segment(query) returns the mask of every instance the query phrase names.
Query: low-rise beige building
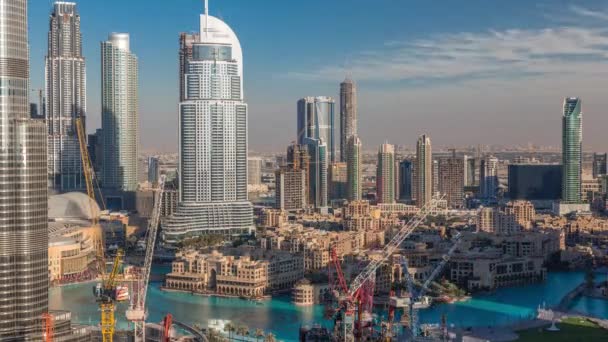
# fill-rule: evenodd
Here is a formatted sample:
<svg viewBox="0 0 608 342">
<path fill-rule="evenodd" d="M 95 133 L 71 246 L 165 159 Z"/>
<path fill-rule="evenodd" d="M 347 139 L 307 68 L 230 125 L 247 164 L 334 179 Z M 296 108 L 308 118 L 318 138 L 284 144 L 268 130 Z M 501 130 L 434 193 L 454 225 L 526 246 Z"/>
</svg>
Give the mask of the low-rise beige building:
<svg viewBox="0 0 608 342">
<path fill-rule="evenodd" d="M 178 253 L 175 260 L 172 264 L 172 271 L 166 276 L 165 289 L 202 293 L 214 293 L 222 295 L 251 297 L 252 298 L 260 297 L 272 292 L 288 290 L 304 276 L 304 264 L 303 257 L 299 254 L 293 254 L 281 251 L 265 251 L 246 247 L 235 249 L 226 249 L 222 251 L 202 252 L 191 250 Z"/>
<path fill-rule="evenodd" d="M 490 249 L 488 250 L 473 250 L 463 253 L 454 254 L 450 261 L 450 280 L 455 283 L 465 287 L 469 291 L 494 289 L 501 287 L 526 284 L 544 281 L 546 277 L 546 270 L 543 266 L 544 260 L 542 257 L 505 257 L 502 252 L 496 249 Z"/>
</svg>

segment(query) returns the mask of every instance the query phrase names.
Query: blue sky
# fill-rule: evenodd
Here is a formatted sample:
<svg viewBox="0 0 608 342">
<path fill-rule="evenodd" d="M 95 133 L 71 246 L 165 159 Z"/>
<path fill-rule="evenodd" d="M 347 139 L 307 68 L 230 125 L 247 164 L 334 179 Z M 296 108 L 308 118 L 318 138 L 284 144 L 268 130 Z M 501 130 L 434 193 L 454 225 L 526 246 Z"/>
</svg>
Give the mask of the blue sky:
<svg viewBox="0 0 608 342">
<path fill-rule="evenodd" d="M 295 104 L 298 98 L 310 95 L 338 96 L 338 83 L 349 73 L 359 83 L 360 135 L 367 149 L 387 140 L 394 144 L 413 145 L 419 134 L 428 133 L 436 145 L 503 144 L 531 143 L 560 146 L 560 107 L 564 96 L 579 96 L 583 98 L 585 149 L 608 150 L 604 132 L 608 126 L 606 86 L 608 82 L 608 3 L 602 1 L 528 0 L 493 1 L 481 0 L 442 1 L 438 0 L 210 0 L 210 12 L 228 23 L 238 35 L 244 50 L 245 95 L 250 107 L 250 143 L 252 150 L 282 150 L 295 136 Z M 87 63 L 89 130 L 100 125 L 100 79 L 99 44 L 111 32 L 130 32 L 132 48 L 140 60 L 140 118 L 143 150 L 175 151 L 177 143 L 177 53 L 179 32 L 197 30 L 203 0 L 77 0 L 81 16 L 84 50 Z M 30 35 L 32 88 L 42 87 L 49 15 L 53 0 L 30 0 Z"/>
</svg>

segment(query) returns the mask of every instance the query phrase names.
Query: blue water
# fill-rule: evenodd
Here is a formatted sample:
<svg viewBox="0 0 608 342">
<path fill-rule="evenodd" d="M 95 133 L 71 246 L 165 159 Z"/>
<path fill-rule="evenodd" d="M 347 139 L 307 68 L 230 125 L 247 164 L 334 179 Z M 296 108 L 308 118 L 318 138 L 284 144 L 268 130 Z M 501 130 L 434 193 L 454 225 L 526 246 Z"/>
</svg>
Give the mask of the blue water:
<svg viewBox="0 0 608 342">
<path fill-rule="evenodd" d="M 247 300 L 197 296 L 189 294 L 164 292 L 160 290 L 160 284 L 154 283 L 148 293 L 149 321 L 160 321 L 165 314 L 171 312 L 176 320 L 192 324 L 213 325 L 220 321 L 231 321 L 236 324 L 245 324 L 252 330 L 258 328 L 273 332 L 278 339 L 286 341 L 297 341 L 298 328 L 302 325 L 317 323 L 328 327 L 332 326 L 331 322 L 323 319 L 323 306 L 298 307 L 291 304 L 288 297 L 275 298 L 258 304 Z M 448 324 L 465 327 L 507 324 L 532 317 L 539 305 L 555 306 L 566 293 L 584 281 L 584 272 L 556 272 L 549 274 L 546 283 L 501 289 L 490 295 L 479 295 L 468 301 L 452 304 L 442 304 L 420 312 L 420 322 L 425 323 L 437 323 L 444 313 L 447 317 Z M 51 290 L 50 306 L 54 309 L 66 309 L 72 311 L 75 321 L 86 324 L 97 324 L 100 317 L 91 292 L 92 284 L 55 288 Z M 608 319 L 608 302 L 602 300 L 583 298 L 573 304 L 573 309 L 587 314 Z M 117 317 L 120 327 L 124 328 L 128 325 L 124 319 L 125 303 L 117 308 Z"/>
</svg>

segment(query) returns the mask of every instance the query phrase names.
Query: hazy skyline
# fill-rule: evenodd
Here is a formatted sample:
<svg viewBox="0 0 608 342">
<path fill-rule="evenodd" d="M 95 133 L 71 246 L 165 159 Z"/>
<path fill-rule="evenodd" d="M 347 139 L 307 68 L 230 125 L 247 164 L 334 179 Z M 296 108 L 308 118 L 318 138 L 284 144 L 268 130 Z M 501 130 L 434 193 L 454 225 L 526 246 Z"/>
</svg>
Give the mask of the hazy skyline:
<svg viewBox="0 0 608 342">
<path fill-rule="evenodd" d="M 249 104 L 250 150 L 282 150 L 296 138 L 296 102 L 300 97 L 326 95 L 339 99 L 339 84 L 348 73 L 358 82 L 359 134 L 367 151 L 387 140 L 394 144 L 413 146 L 419 134 L 428 133 L 436 146 L 487 144 L 533 144 L 561 146 L 561 107 L 564 96 L 577 96 L 582 98 L 584 150 L 608 151 L 608 143 L 602 138 L 608 126 L 608 100 L 603 93 L 608 81 L 608 28 L 608 5 L 595 1 L 567 1 L 563 0 L 492 2 L 476 0 L 458 2 L 381 0 L 375 1 L 282 1 L 210 0 L 210 13 L 226 20 L 240 38 L 244 50 L 245 78 L 245 99 Z M 202 12 L 202 0 L 179 0 L 179 7 L 173 2 L 133 0 L 127 1 L 107 0 L 103 2 L 77 1 L 82 21 L 84 55 L 87 61 L 88 130 L 100 127 L 100 42 L 111 32 L 130 32 L 133 50 L 140 58 L 140 118 L 142 150 L 177 151 L 178 61 L 178 32 L 197 30 L 196 14 Z M 43 88 L 44 62 L 49 17 L 53 0 L 30 2 L 31 88 Z"/>
</svg>

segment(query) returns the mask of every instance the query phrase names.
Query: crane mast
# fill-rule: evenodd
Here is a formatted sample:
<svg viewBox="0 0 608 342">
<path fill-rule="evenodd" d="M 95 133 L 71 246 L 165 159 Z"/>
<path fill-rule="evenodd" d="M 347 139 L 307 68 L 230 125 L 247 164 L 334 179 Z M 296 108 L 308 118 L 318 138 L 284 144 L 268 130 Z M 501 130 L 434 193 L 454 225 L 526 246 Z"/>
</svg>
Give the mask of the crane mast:
<svg viewBox="0 0 608 342">
<path fill-rule="evenodd" d="M 134 323 L 135 342 L 143 342 L 145 338 L 146 300 L 147 292 L 154 254 L 158 229 L 160 221 L 162 202 L 164 191 L 165 176 L 161 176 L 158 186 L 155 192 L 154 201 L 154 205 L 151 217 L 149 221 L 146 240 L 146 252 L 143 266 L 142 266 L 138 283 L 138 288 L 131 304 L 129 308 L 126 312 L 126 316 L 128 320 Z"/>
<path fill-rule="evenodd" d="M 360 291 L 366 282 L 374 280 L 377 269 L 393 255 L 414 230 L 432 213 L 436 210 L 440 201 L 444 199 L 445 195 L 438 198 L 434 198 L 420 208 L 416 214 L 406 223 L 404 223 L 399 231 L 383 249 L 380 258 L 375 259 L 366 266 L 352 282 L 346 294 L 346 299 L 344 304 L 345 314 L 343 325 L 343 334 L 344 340 L 349 342 L 355 340 L 355 326 L 354 321 L 355 303 L 360 296 Z"/>
</svg>

